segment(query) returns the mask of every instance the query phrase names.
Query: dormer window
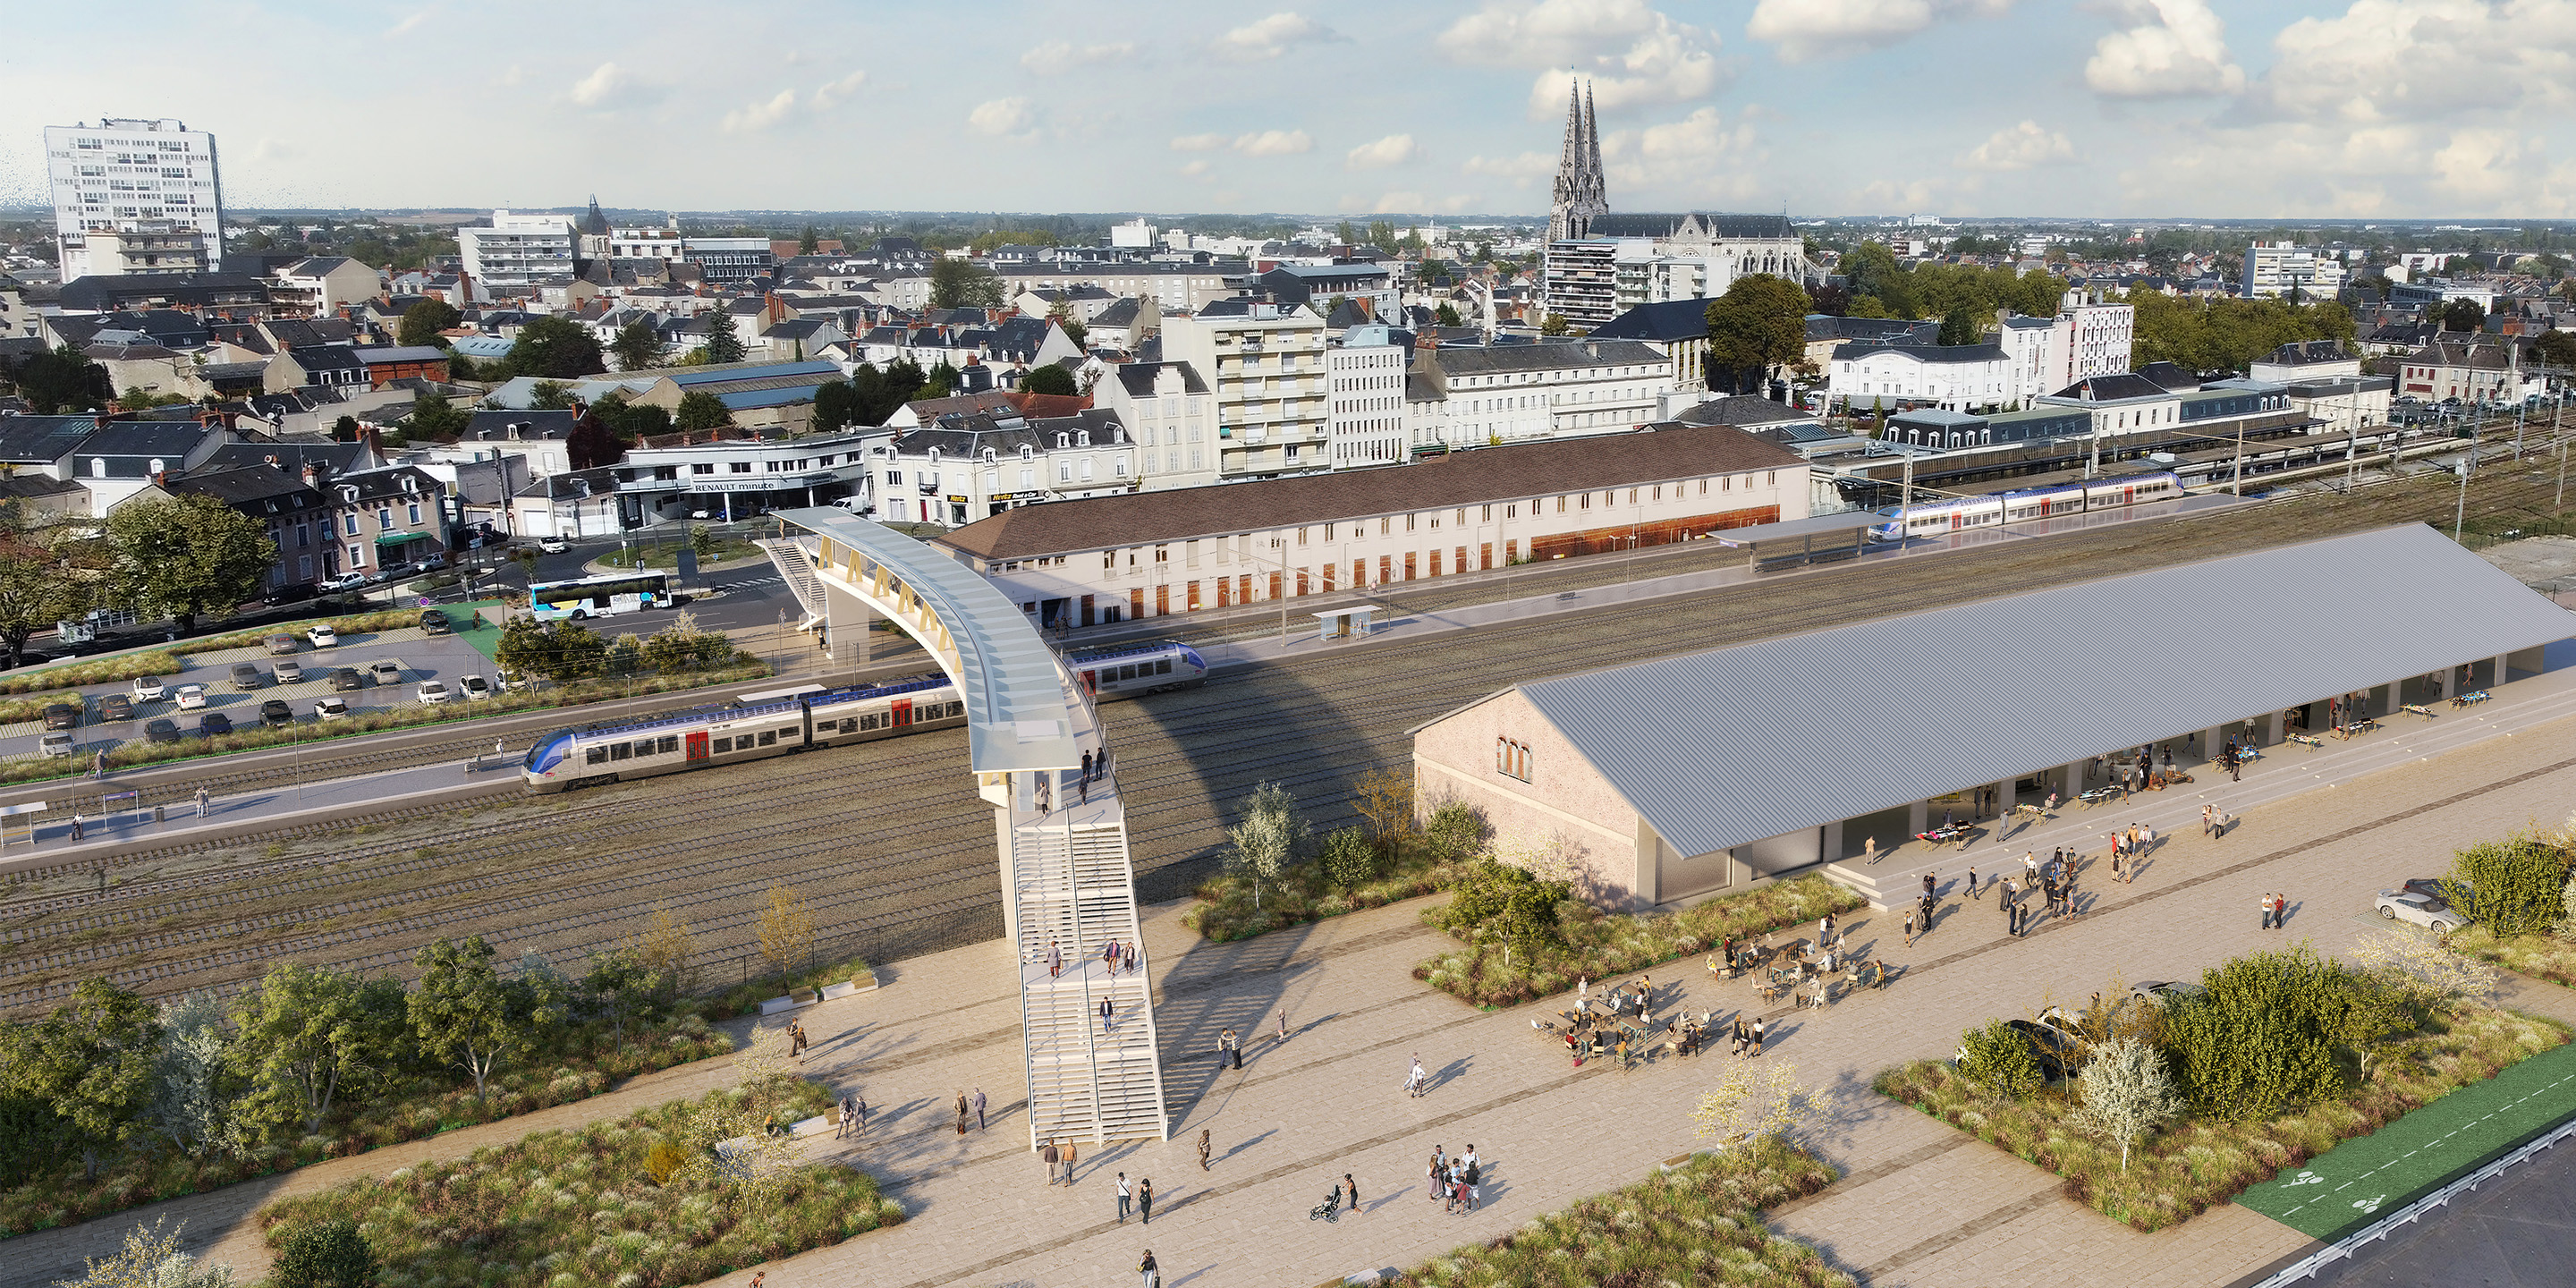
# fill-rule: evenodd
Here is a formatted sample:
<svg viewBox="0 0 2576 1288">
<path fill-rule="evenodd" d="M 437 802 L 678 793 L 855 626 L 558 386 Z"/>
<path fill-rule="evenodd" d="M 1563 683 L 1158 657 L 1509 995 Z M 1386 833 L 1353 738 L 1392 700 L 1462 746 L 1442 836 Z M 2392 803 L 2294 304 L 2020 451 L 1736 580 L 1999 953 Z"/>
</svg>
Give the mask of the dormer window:
<svg viewBox="0 0 2576 1288">
<path fill-rule="evenodd" d="M 1091 446 L 1091 436 L 1088 430 L 1077 431 L 1077 446 L 1086 447 Z"/>
<path fill-rule="evenodd" d="M 985 463 L 994 463 L 997 459 L 997 450 L 986 446 L 983 450 L 982 457 Z"/>
<path fill-rule="evenodd" d="M 1034 450 L 1032 446 L 1024 444 L 1019 449 L 1019 458 L 1024 461 L 1033 460 Z"/>
<path fill-rule="evenodd" d="M 941 461 L 941 449 L 934 447 L 929 450 L 928 457 L 930 463 L 935 466 Z"/>
<path fill-rule="evenodd" d="M 1059 432 L 1056 437 L 1056 446 L 1060 449 L 1070 446 L 1070 436 L 1064 432 Z"/>
</svg>

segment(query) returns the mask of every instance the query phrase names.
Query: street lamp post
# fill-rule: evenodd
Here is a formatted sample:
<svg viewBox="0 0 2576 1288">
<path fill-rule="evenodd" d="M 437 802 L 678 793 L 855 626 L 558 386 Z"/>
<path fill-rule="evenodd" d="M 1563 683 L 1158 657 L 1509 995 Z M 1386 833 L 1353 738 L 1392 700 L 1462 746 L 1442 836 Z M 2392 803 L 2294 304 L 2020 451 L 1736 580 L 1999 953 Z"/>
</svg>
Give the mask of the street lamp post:
<svg viewBox="0 0 2576 1288">
<path fill-rule="evenodd" d="M 2458 468 L 2460 484 L 2455 511 L 2454 542 L 2458 543 L 2461 539 L 2464 526 L 2465 502 L 2468 480 L 2476 458 L 2478 422 L 2473 418 L 2470 439 L 2470 447 L 2461 459 Z"/>
</svg>

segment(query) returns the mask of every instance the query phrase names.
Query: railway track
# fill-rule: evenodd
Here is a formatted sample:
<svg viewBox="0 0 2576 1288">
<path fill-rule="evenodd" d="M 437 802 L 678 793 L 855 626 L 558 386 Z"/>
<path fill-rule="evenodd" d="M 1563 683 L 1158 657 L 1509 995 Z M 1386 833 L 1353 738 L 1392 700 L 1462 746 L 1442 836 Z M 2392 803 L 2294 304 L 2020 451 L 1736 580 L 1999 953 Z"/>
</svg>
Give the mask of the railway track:
<svg viewBox="0 0 2576 1288">
<path fill-rule="evenodd" d="M 756 897 L 772 880 L 797 885 L 825 910 L 832 936 L 892 939 L 926 926 L 966 934 L 998 922 L 999 894 L 989 822 L 966 788 L 960 735 L 943 733 L 605 789 L 616 796 L 569 810 L 512 804 L 449 836 L 524 835 L 493 851 L 495 859 L 654 833 L 667 838 L 605 858 L 582 856 L 437 882 L 439 864 L 399 858 L 414 841 L 382 843 L 83 896 L 59 895 L 0 908 L 23 932 L 63 911 L 63 929 L 28 934 L 31 947 L 176 916 L 224 917 L 226 910 L 374 881 L 409 886 L 305 909 L 261 913 L 263 928 L 376 914 L 440 898 L 464 905 L 244 945 L 213 926 L 178 927 L 116 945 L 78 945 L 79 959 L 0 968 L 0 979 L 106 963 L 114 977 L 155 995 L 237 983 L 285 955 L 368 969 L 402 969 L 419 939 L 468 925 L 511 948 L 538 947 L 556 957 L 612 943 L 657 901 L 692 918 L 707 956 L 736 951 L 753 936 Z M 2128 526 L 1730 588 L 1710 594 L 1483 629 L 1443 647 L 1436 666 L 1406 647 L 1361 649 L 1315 664 L 1238 673 L 1202 689 L 1105 709 L 1142 884 L 1175 894 L 1202 870 L 1233 802 L 1264 778 L 1291 786 L 1320 830 L 1346 817 L 1341 790 L 1352 775 L 1405 756 L 1404 728 L 1516 680 L 1830 626 L 1936 601 L 1954 602 L 2395 522 L 2449 517 L 2457 485 L 2445 477 L 2391 480 L 2344 495 L 2298 497 L 2214 516 Z M 2470 486 L 2473 519 L 2550 512 L 2552 479 L 2535 467 L 2493 461 Z M 618 871 L 545 892 L 483 898 L 510 885 L 556 880 L 611 861 Z M 0 1008 L 23 1012 L 70 988 L 63 979 L 0 994 Z M 1440 597 L 1466 588 L 1429 587 L 1386 598 L 1401 611 L 1438 611 Z M 864 812 L 860 827 L 814 813 L 826 798 Z M 758 771 L 791 765 L 803 789 L 779 792 Z M 903 848 L 851 854 L 869 836 L 902 836 Z M 727 803 L 683 809 L 669 794 L 684 789 Z M 713 850 L 759 855 L 759 874 L 744 876 L 742 860 L 705 857 Z M 752 809 L 769 820 L 753 828 L 716 829 Z M 1543 580 L 1508 583 L 1510 595 L 1544 593 Z"/>
</svg>

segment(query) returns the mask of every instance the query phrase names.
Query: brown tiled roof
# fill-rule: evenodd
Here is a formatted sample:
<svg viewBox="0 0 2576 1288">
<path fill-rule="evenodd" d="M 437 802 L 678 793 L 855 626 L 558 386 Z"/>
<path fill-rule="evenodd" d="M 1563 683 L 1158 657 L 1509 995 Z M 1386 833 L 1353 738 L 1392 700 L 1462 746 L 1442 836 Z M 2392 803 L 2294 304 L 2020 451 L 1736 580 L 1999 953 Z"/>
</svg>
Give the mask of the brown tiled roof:
<svg viewBox="0 0 2576 1288">
<path fill-rule="evenodd" d="M 986 559 L 1011 559 L 1485 503 L 1712 474 L 1805 466 L 1803 458 L 1730 426 L 1667 426 L 1653 430 L 1485 448 L 1430 457 L 1416 464 L 1320 475 L 1058 501 L 1012 509 L 950 532 L 935 542 Z"/>
</svg>

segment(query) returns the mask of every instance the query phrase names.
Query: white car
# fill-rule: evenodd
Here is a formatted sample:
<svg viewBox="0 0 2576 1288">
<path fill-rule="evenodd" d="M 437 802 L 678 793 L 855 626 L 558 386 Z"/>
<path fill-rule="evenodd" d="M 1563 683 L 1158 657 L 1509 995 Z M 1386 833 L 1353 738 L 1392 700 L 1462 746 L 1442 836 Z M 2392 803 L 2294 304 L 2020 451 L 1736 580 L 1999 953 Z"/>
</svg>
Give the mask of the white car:
<svg viewBox="0 0 2576 1288">
<path fill-rule="evenodd" d="M 40 749 L 43 754 L 50 757 L 67 757 L 73 754 L 75 748 L 74 735 L 67 731 L 58 731 L 43 734 L 40 740 Z"/>
<path fill-rule="evenodd" d="M 452 692 L 443 681 L 427 680 L 420 684 L 417 691 L 418 700 L 425 704 L 444 704 L 451 698 Z"/>
<path fill-rule="evenodd" d="M 309 628 L 306 634 L 311 645 L 316 649 L 334 647 L 338 642 L 335 629 L 327 623 L 317 623 Z"/>
<path fill-rule="evenodd" d="M 314 711 L 317 719 L 325 721 L 344 719 L 349 716 L 349 707 L 345 700 L 336 696 L 321 698 L 315 704 Z"/>
<path fill-rule="evenodd" d="M 165 685 L 159 676 L 140 676 L 133 681 L 132 692 L 134 700 L 138 702 L 162 700 L 166 695 Z"/>
<path fill-rule="evenodd" d="M 459 688 L 468 700 L 484 700 L 493 697 L 493 689 L 485 679 L 478 675 L 468 675 L 459 680 Z"/>
<path fill-rule="evenodd" d="M 206 689 L 203 685 L 190 684 L 179 686 L 173 693 L 179 708 L 185 710 L 201 709 L 207 705 Z"/>
<path fill-rule="evenodd" d="M 2439 898 L 2401 889 L 2380 891 L 2375 902 L 2376 909 L 2383 918 L 2408 921 L 2431 929 L 2438 934 L 2446 934 L 2462 925 L 2462 918 L 2447 903 Z"/>
<path fill-rule="evenodd" d="M 542 538 L 538 543 L 539 549 L 544 553 L 553 554 L 564 553 L 568 548 L 568 543 L 565 538 L 558 536 L 550 536 Z"/>
</svg>

